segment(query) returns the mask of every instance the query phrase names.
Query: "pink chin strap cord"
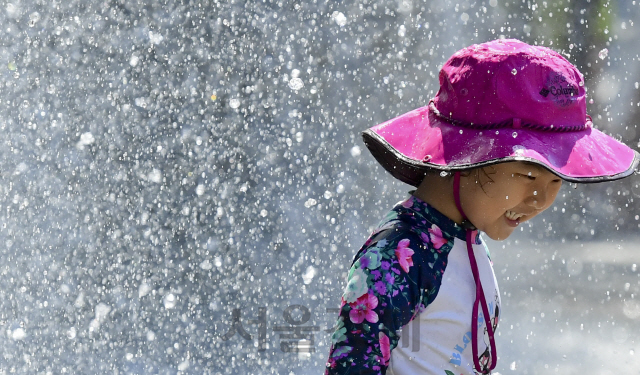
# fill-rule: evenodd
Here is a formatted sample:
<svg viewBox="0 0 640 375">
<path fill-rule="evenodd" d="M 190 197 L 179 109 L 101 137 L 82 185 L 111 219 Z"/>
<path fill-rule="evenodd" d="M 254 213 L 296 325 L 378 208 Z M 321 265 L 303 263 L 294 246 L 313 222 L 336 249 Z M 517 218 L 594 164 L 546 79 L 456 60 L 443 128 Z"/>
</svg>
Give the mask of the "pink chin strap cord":
<svg viewBox="0 0 640 375">
<path fill-rule="evenodd" d="M 472 353 L 475 370 L 482 374 L 488 374 L 496 367 L 497 361 L 493 328 L 489 311 L 482 286 L 480 278 L 477 264 L 472 247 L 472 240 L 477 229 L 473 225 L 468 219 L 462 209 L 460 201 L 460 172 L 454 172 L 454 198 L 456 206 L 461 215 L 463 220 L 460 225 L 466 230 L 466 241 L 468 256 L 476 287 L 476 294 L 473 306 L 471 327 L 472 339 Z M 488 360 L 486 369 L 482 368 L 478 355 L 478 306 L 481 306 L 488 335 L 490 344 L 490 357 Z"/>
</svg>

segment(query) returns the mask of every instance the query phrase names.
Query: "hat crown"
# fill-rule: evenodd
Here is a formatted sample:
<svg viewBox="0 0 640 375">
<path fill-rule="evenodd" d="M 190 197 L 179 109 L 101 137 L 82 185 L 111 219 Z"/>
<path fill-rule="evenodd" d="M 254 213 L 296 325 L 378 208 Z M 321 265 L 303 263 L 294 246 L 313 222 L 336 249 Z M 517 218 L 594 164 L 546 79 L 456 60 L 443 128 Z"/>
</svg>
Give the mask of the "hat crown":
<svg viewBox="0 0 640 375">
<path fill-rule="evenodd" d="M 528 45 L 516 40 L 500 40 L 468 47 L 454 54 L 444 65 L 440 74 L 440 90 L 428 106 L 421 107 L 368 129 L 363 134 L 364 141 L 373 155 L 393 176 L 411 185 L 418 186 L 427 172 L 435 170 L 451 171 L 468 169 L 510 161 L 526 161 L 540 165 L 569 182 L 596 182 L 613 180 L 629 176 L 640 164 L 640 154 L 613 138 L 594 128 L 586 112 L 584 81 L 578 70 L 562 56 L 547 48 Z"/>
<path fill-rule="evenodd" d="M 444 116 L 461 123 L 485 125 L 514 121 L 533 124 L 541 130 L 567 127 L 572 128 L 582 128 L 587 122 L 584 80 L 580 72 L 567 60 L 559 54 L 545 47 L 531 46 L 517 40 L 499 40 L 471 46 L 455 53 L 444 65 L 440 72 L 440 89 L 433 101 L 436 109 Z"/>
</svg>

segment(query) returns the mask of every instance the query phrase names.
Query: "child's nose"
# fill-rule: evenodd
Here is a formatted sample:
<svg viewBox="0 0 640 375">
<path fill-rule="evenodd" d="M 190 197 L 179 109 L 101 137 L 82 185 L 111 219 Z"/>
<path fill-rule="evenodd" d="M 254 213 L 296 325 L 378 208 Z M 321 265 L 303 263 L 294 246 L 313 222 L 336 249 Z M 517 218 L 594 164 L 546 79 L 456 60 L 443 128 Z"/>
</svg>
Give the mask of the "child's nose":
<svg viewBox="0 0 640 375">
<path fill-rule="evenodd" d="M 533 207 L 538 210 L 544 209 L 546 204 L 547 198 L 547 193 L 546 189 L 537 189 L 533 190 L 525 202 L 529 205 Z"/>
</svg>

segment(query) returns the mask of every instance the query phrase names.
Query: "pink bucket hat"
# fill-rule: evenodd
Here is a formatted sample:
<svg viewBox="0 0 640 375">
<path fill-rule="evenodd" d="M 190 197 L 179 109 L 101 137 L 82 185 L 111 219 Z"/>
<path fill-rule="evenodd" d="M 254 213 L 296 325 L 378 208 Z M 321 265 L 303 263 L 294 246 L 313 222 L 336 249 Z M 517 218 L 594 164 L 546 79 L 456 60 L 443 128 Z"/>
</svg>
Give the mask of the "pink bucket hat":
<svg viewBox="0 0 640 375">
<path fill-rule="evenodd" d="M 457 52 L 444 64 L 439 76 L 440 88 L 436 96 L 429 104 L 366 130 L 363 134 L 364 141 L 373 155 L 395 178 L 417 187 L 428 170 L 457 171 L 508 161 L 526 161 L 539 164 L 569 182 L 598 182 L 619 179 L 630 175 L 637 168 L 640 156 L 636 151 L 593 127 L 591 119 L 586 113 L 584 81 L 581 73 L 561 55 L 545 47 L 531 46 L 520 41 L 511 39 L 493 41 L 468 47 Z"/>
</svg>

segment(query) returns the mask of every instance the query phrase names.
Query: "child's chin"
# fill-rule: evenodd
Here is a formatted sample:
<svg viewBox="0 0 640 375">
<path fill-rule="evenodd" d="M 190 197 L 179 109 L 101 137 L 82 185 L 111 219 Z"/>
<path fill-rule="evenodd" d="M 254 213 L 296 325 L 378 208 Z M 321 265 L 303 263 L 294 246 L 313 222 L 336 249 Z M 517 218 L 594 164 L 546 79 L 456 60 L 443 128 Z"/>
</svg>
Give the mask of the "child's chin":
<svg viewBox="0 0 640 375">
<path fill-rule="evenodd" d="M 495 241 L 502 241 L 507 239 L 513 232 L 513 230 L 505 230 L 507 231 L 502 231 L 496 232 L 498 231 L 492 231 L 484 232 L 488 237 Z"/>
</svg>

